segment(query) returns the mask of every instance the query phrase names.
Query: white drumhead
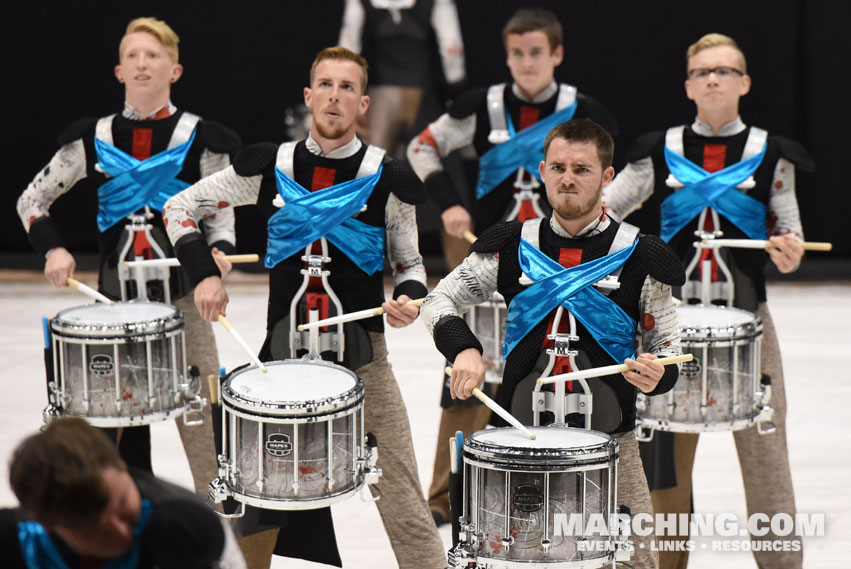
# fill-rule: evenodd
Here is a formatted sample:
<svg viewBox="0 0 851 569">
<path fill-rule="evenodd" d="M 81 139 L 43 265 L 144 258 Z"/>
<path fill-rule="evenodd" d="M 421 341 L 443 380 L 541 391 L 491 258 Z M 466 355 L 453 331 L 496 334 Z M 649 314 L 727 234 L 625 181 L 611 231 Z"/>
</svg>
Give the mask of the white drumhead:
<svg viewBox="0 0 851 569">
<path fill-rule="evenodd" d="M 715 306 L 692 305 L 677 306 L 678 328 L 712 328 L 737 327 L 754 322 L 756 318 L 754 314 L 740 309 Z"/>
<path fill-rule="evenodd" d="M 296 402 L 318 401 L 337 397 L 353 389 L 357 382 L 355 375 L 339 367 L 294 360 L 283 362 L 272 362 L 267 365 L 268 373 L 264 373 L 258 368 L 250 368 L 235 374 L 228 382 L 230 389 L 237 395 L 245 399 L 260 401 L 271 405 Z"/>
<path fill-rule="evenodd" d="M 610 436 L 600 432 L 581 429 L 560 427 L 527 427 L 537 438 L 533 440 L 519 429 L 513 428 L 488 429 L 476 432 L 470 437 L 475 441 L 489 446 L 526 449 L 553 449 L 566 450 L 592 448 L 600 447 L 611 440 Z"/>
<path fill-rule="evenodd" d="M 176 309 L 172 305 L 150 302 L 118 302 L 114 305 L 100 303 L 72 308 L 60 312 L 57 318 L 70 324 L 97 326 L 122 324 L 132 322 L 141 322 L 164 319 L 175 315 Z"/>
</svg>

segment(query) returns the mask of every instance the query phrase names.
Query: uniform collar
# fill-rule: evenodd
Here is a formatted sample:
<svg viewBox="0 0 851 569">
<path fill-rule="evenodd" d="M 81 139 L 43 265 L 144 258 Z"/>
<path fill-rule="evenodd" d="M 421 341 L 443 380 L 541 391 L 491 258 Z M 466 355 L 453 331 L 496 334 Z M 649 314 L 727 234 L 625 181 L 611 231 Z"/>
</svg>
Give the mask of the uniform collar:
<svg viewBox="0 0 851 569">
<path fill-rule="evenodd" d="M 334 159 L 341 159 L 351 157 L 359 151 L 363 145 L 358 137 L 354 136 L 352 140 L 344 145 L 331 151 L 327 155 L 323 153 L 318 143 L 309 134 L 305 142 L 307 149 L 313 154 L 322 157 Z"/>
<path fill-rule="evenodd" d="M 611 223 L 610 217 L 602 212 L 601 216 L 592 221 L 574 236 L 569 234 L 558 222 L 554 216 L 550 216 L 550 227 L 557 236 L 570 239 L 585 238 L 597 235 L 605 231 Z"/>
<path fill-rule="evenodd" d="M 177 110 L 176 106 L 169 100 L 164 104 L 145 116 L 143 116 L 127 102 L 125 100 L 122 116 L 127 119 L 140 121 L 147 120 L 153 120 L 166 118 L 173 115 Z"/>
<path fill-rule="evenodd" d="M 738 115 L 734 120 L 722 126 L 718 134 L 715 134 L 710 126 L 706 123 L 697 118 L 691 126 L 692 130 L 698 135 L 708 137 L 727 137 L 737 135 L 746 129 L 746 126 Z"/>
<path fill-rule="evenodd" d="M 555 95 L 558 90 L 558 84 L 553 80 L 546 88 L 533 98 L 531 99 L 524 95 L 516 83 L 512 83 L 512 94 L 520 100 L 527 103 L 538 104 L 545 102 Z"/>
</svg>

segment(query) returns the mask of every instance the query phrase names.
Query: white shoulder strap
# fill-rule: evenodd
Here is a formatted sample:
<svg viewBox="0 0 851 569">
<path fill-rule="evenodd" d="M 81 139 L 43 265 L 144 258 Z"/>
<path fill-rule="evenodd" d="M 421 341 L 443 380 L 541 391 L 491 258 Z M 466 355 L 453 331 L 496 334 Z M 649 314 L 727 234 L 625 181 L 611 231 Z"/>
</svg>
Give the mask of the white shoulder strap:
<svg viewBox="0 0 851 569">
<path fill-rule="evenodd" d="M 609 249 L 608 254 L 612 254 L 627 248 L 631 246 L 638 237 L 639 233 L 639 228 L 626 222 L 620 222 L 618 229 Z M 597 282 L 596 285 L 602 294 L 607 295 L 613 290 L 617 289 L 620 285 L 618 280 L 623 268 L 623 264 L 601 280 Z"/>
<path fill-rule="evenodd" d="M 510 137 L 507 126 L 505 114 L 504 93 L 506 85 L 505 83 L 490 86 L 487 93 L 487 110 L 491 129 L 487 139 L 493 144 L 499 144 L 507 141 Z"/>
<path fill-rule="evenodd" d="M 665 141 L 665 146 L 680 156 L 684 156 L 684 145 L 683 141 L 684 125 L 669 128 L 666 132 Z"/>
<path fill-rule="evenodd" d="M 110 115 L 99 119 L 96 125 L 96 138 L 107 144 L 113 145 L 112 125 L 115 114 Z"/>
<path fill-rule="evenodd" d="M 174 129 L 168 145 L 168 150 L 188 141 L 195 129 L 197 124 L 201 119 L 201 117 L 188 112 L 183 112 Z"/>
<path fill-rule="evenodd" d="M 522 226 L 521 233 L 521 238 L 527 241 L 535 247 L 535 248 L 540 249 L 540 225 L 544 218 L 536 218 L 525 221 Z"/>
<path fill-rule="evenodd" d="M 767 140 L 768 132 L 760 128 L 751 126 L 745 145 L 741 159 L 744 160 L 760 153 L 763 149 Z"/>
<path fill-rule="evenodd" d="M 568 84 L 560 84 L 555 111 L 559 111 L 572 105 L 576 100 L 578 91 L 576 87 Z"/>
<path fill-rule="evenodd" d="M 373 145 L 369 145 L 366 150 L 355 178 L 360 178 L 374 174 L 377 172 L 383 161 L 386 151 L 382 148 Z"/>
<path fill-rule="evenodd" d="M 276 166 L 279 170 L 290 178 L 294 178 L 294 164 L 293 160 L 295 148 L 297 144 L 297 141 L 293 141 L 289 142 L 286 142 L 280 145 L 277 153 L 276 162 Z"/>
</svg>

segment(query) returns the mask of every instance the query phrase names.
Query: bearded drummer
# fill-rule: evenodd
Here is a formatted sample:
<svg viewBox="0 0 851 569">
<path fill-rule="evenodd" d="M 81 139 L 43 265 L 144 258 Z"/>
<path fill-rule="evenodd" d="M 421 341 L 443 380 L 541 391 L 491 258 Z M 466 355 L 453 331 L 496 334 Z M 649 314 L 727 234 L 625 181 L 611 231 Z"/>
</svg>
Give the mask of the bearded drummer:
<svg viewBox="0 0 851 569">
<path fill-rule="evenodd" d="M 612 134 L 617 134 L 617 123 L 603 104 L 569 84 L 557 84 L 553 74 L 564 58 L 563 29 L 556 16 L 550 11 L 536 8 L 522 8 L 512 15 L 502 31 L 507 63 L 513 82 L 468 91 L 456 99 L 446 112 L 410 142 L 407 154 L 410 163 L 441 211 L 441 219 L 448 238 L 444 246 L 448 268 L 453 270 L 468 253 L 468 243 L 462 240 L 466 231 L 481 233 L 497 223 L 514 219 L 522 221 L 542 216 L 550 210 L 537 174 L 544 138 L 552 127 L 573 117 L 594 120 Z M 438 525 L 449 520 L 448 486 L 449 466 L 445 443 L 458 430 L 473 432 L 487 425 L 490 412 L 475 399 L 462 401 L 449 397 L 449 379 L 445 376 L 441 401 L 442 411 L 428 504 Z M 472 144 L 479 156 L 475 206 L 472 213 L 465 208 L 460 191 L 445 172 L 442 159 L 454 151 Z"/>
<path fill-rule="evenodd" d="M 642 468 L 634 432 L 636 390 L 655 395 L 670 391 L 678 377 L 678 367 L 659 364 L 658 356 L 680 355 L 680 346 L 671 287 L 685 282 L 677 256 L 656 236 L 639 235 L 637 228 L 616 222 L 602 211 L 601 189 L 613 179 L 613 139 L 598 124 L 586 119 L 574 119 L 556 126 L 547 134 L 544 145 L 545 157 L 538 167 L 553 214 L 538 219 L 500 223 L 483 233 L 471 248 L 471 254 L 439 284 L 423 303 L 422 318 L 442 354 L 454 364 L 451 387 L 453 397 L 467 399 L 485 378 L 481 345 L 460 314 L 464 307 L 486 301 L 495 290 L 500 292 L 508 304 L 505 353 L 506 365 L 498 402 L 520 419 L 529 415 L 532 406 L 531 387 L 542 373 L 551 335 L 571 332 L 568 349 L 577 351 L 575 357 L 556 357 L 554 370 L 571 371 L 626 362 L 638 370 L 589 380 L 594 397 L 593 428 L 611 434 L 619 444 L 617 506 L 626 505 L 633 515 L 652 512 L 647 483 Z M 640 536 L 634 536 L 635 554 L 630 562 L 637 568 L 656 568 L 656 554 Z M 593 288 L 611 274 L 619 284 L 605 288 Z M 553 329 L 554 317 L 562 305 L 566 309 L 557 329 Z M 645 353 L 636 356 L 633 349 L 637 332 Z M 574 383 L 566 386 L 570 392 L 582 389 Z M 491 423 L 504 425 L 498 417 Z M 578 417 L 576 426 L 585 426 Z"/>
<path fill-rule="evenodd" d="M 742 472 L 749 516 L 754 513 L 796 515 L 787 450 L 785 424 L 786 409 L 784 383 L 778 342 L 766 301 L 764 267 L 769 259 L 782 274 L 796 271 L 803 256 L 803 234 L 795 192 L 795 169 L 812 170 L 813 164 L 803 147 L 792 141 L 745 124 L 739 115 L 739 101 L 751 88 L 744 54 L 732 38 L 712 32 L 687 48 L 686 96 L 696 104 L 697 116 L 693 123 L 643 135 L 634 144 L 627 157 L 628 164 L 602 193 L 606 211 L 624 218 L 647 202 L 661 214 L 661 235 L 687 266 L 698 254 L 700 261 L 710 260 L 712 284 L 722 281 L 717 249 L 696 250 L 693 246 L 697 233 L 723 232 L 723 238 L 768 239 L 775 247 L 767 252 L 750 249 L 724 249 L 722 261 L 733 275 L 733 306 L 756 313 L 762 321 L 761 371 L 771 377 L 771 399 L 777 431 L 762 436 L 753 428 L 733 432 Z M 690 513 L 691 475 L 698 434 L 659 432 L 642 452 L 653 453 L 670 465 L 662 472 L 648 472 L 656 513 Z M 802 552 L 798 551 L 753 551 L 759 567 L 801 568 Z M 662 569 L 686 566 L 688 551 L 670 551 L 660 554 Z M 693 185 L 723 193 L 711 203 L 703 199 L 690 200 Z M 771 532 L 761 539 L 779 539 Z M 688 275 L 699 280 L 704 274 Z"/>
<path fill-rule="evenodd" d="M 112 299 L 122 298 L 122 285 L 130 298 L 142 296 L 155 301 L 164 301 L 166 297 L 161 281 L 150 281 L 143 295 L 131 288 L 138 283 L 118 281 L 119 261 L 152 257 L 154 248 L 144 233 L 138 232 L 133 236 L 125 229 L 132 214 L 144 215 L 153 227 L 151 234 L 157 246 L 170 256 L 171 248 L 164 231 L 160 211 L 165 198 L 205 176 L 226 167 L 241 145 L 240 136 L 223 126 L 178 108 L 171 102 L 171 87 L 182 76 L 183 68 L 178 59 L 178 36 L 167 23 L 150 17 L 131 20 L 119 45 L 119 62 L 114 71 L 117 81 L 124 85 L 125 100 L 122 111 L 104 117 L 75 120 L 59 137 L 60 149 L 20 196 L 16 208 L 34 248 L 46 258 L 44 275 L 55 287 L 67 286 L 67 278 L 75 276 L 76 262 L 59 225 L 48 213 L 53 202 L 84 180 L 97 188 L 99 244 L 99 291 Z M 170 299 L 184 313 L 187 364 L 199 367 L 201 377 L 219 373 L 218 355 L 211 325 L 202 320 L 193 302 L 193 292 L 186 275 L 176 268 L 170 272 Z M 190 466 L 196 491 L 206 496 L 209 480 L 216 475 L 216 454 L 208 406 L 203 425 L 187 427 L 178 419 L 177 425 Z M 121 428 L 118 446 L 123 460 L 129 465 L 152 473 L 149 426 Z M 223 271 L 229 270 L 229 262 L 220 257 L 235 250 L 234 216 L 232 208 L 224 208 L 216 218 L 205 221 L 205 237 L 216 250 Z M 210 399 L 207 381 L 201 381 L 201 396 Z M 128 259 L 119 259 L 120 252 L 129 249 Z M 108 429 L 114 438 L 119 436 L 115 429 Z"/>
<path fill-rule="evenodd" d="M 363 144 L 355 135 L 356 119 L 367 111 L 367 60 L 344 47 L 322 49 L 311 66 L 309 87 L 304 88 L 304 102 L 313 111 L 308 139 L 294 143 L 253 145 L 238 153 L 231 167 L 192 186 L 168 201 L 163 211 L 178 258 L 197 284 L 195 301 L 203 317 L 212 321 L 225 312 L 228 300 L 209 246 L 197 228 L 199 220 L 218 214 L 222 205 L 255 205 L 270 213 L 266 266 L 271 270 L 266 340 L 259 354 L 263 362 L 303 355 L 308 337 L 296 335 L 294 324 L 304 324 L 310 311 L 324 318 L 333 312 L 338 298 L 345 313 L 383 305 L 390 327 L 404 327 L 416 320 L 419 308 L 404 302 L 426 296 L 426 275 L 418 248 L 415 205 L 425 200 L 422 183 L 405 163 L 388 158 L 381 149 Z M 387 358 L 383 319 L 375 316 L 347 326 L 342 361 L 338 348 L 326 349 L 320 338 L 321 355 L 354 371 L 365 383 L 365 428 L 378 438 L 381 500 L 376 502 L 400 568 L 444 568 L 447 563 L 443 545 L 425 502 L 419 482 L 407 414 Z M 328 508 L 298 513 L 249 508 L 238 522 L 250 568 L 268 567 L 277 540 L 281 554 L 340 565 Z M 394 276 L 393 300 L 384 302 L 383 268 L 385 252 Z M 321 278 L 307 278 L 311 274 L 327 274 Z"/>
</svg>

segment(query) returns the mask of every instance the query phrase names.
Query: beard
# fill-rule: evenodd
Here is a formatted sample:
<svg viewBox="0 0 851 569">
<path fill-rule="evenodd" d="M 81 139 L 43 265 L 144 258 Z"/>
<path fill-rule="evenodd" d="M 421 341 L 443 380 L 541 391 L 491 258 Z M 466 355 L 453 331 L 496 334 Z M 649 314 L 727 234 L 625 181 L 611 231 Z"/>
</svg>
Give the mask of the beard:
<svg viewBox="0 0 851 569">
<path fill-rule="evenodd" d="M 553 209 L 563 220 L 569 220 L 580 219 L 588 215 L 599 207 L 601 193 L 602 191 L 602 183 L 595 193 L 584 200 L 580 202 L 574 200 L 572 203 L 566 203 L 554 200 L 557 203 L 553 204 Z"/>
<path fill-rule="evenodd" d="M 335 140 L 340 138 L 346 134 L 351 126 L 351 124 L 345 125 L 338 121 L 332 126 L 321 123 L 314 118 L 313 123 L 319 135 L 328 140 Z"/>
</svg>

